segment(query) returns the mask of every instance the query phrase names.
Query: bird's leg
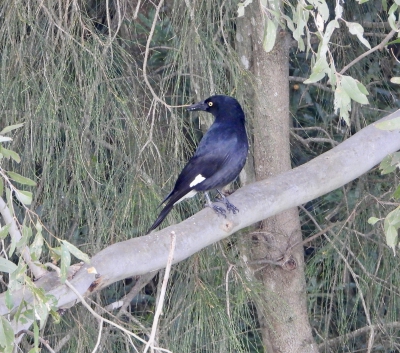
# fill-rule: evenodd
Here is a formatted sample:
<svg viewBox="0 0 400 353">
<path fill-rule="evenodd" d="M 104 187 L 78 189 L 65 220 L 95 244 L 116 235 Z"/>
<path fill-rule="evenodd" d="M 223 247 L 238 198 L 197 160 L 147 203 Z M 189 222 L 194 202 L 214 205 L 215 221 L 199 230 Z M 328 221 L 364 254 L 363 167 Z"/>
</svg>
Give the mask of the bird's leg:
<svg viewBox="0 0 400 353">
<path fill-rule="evenodd" d="M 240 211 L 239 210 L 236 206 L 231 203 L 228 199 L 221 191 L 217 189 L 217 191 L 222 198 L 222 201 L 225 205 L 228 211 L 233 212 L 231 213 L 235 214 Z"/>
<path fill-rule="evenodd" d="M 212 203 L 208 194 L 208 192 L 205 192 L 205 194 L 207 201 L 207 206 L 211 208 L 219 215 L 221 215 L 226 218 L 226 210 L 223 208 Z"/>
</svg>

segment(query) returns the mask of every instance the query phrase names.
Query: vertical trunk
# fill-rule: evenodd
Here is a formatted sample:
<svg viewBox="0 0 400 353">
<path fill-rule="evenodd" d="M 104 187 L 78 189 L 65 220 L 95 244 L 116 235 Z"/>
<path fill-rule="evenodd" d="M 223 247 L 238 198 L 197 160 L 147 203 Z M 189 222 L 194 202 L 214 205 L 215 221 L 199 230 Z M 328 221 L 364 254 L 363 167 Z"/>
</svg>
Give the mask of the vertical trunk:
<svg viewBox="0 0 400 353">
<path fill-rule="evenodd" d="M 256 278 L 262 282 L 265 288 L 264 301 L 257 309 L 264 345 L 268 353 L 281 353 L 319 352 L 312 336 L 307 313 L 305 276 L 302 246 L 289 248 L 302 240 L 299 218 L 297 209 L 292 209 L 263 221 L 257 231 L 253 233 L 247 257 L 259 263 L 266 259 L 265 263 L 254 268 Z M 246 8 L 245 17 L 238 20 L 238 29 L 237 38 L 239 57 L 245 67 L 252 72 L 254 79 L 254 96 L 253 100 L 254 114 L 253 122 L 255 175 L 257 180 L 262 180 L 290 169 L 289 117 L 288 60 L 290 38 L 283 32 L 278 33 L 277 42 L 272 52 L 267 53 L 263 50 L 262 43 L 264 32 L 264 19 L 258 2 L 254 2 Z"/>
</svg>

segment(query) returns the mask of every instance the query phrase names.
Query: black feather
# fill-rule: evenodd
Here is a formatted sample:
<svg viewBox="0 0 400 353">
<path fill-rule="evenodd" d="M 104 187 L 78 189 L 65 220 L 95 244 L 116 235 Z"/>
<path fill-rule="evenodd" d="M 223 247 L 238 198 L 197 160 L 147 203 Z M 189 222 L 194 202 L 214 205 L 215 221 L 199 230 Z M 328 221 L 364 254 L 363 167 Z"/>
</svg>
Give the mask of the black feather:
<svg viewBox="0 0 400 353">
<path fill-rule="evenodd" d="M 168 202 L 154 223 L 150 228 L 149 232 L 159 226 L 177 202 L 179 202 L 184 198 L 194 196 L 195 192 L 221 188 L 231 182 L 238 176 L 244 165 L 247 157 L 248 149 L 248 142 L 245 127 L 245 118 L 244 113 L 240 105 L 236 99 L 227 96 L 217 95 L 208 98 L 204 101 L 190 106 L 186 109 L 190 111 L 202 110 L 213 114 L 216 119 L 202 139 L 194 155 L 188 162 L 178 177 L 173 189 L 162 202 Z M 199 183 L 193 183 L 196 179 Z M 218 213 L 222 209 L 219 206 Z"/>
</svg>

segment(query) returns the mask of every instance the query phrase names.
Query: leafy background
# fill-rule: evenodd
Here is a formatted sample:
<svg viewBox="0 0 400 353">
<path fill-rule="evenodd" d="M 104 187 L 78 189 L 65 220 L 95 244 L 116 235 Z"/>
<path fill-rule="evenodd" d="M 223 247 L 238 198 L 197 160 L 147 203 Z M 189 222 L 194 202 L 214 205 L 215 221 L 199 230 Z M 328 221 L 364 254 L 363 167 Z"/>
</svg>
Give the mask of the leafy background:
<svg viewBox="0 0 400 353">
<path fill-rule="evenodd" d="M 98 2 L 93 0 L 68 3 L 44 1 L 23 3 L 7 2 L 2 4 L 0 20 L 1 127 L 24 122 L 24 127 L 14 131 L 12 144 L 4 145 L 20 154 L 22 163 L 3 158 L 1 168 L 12 171 L 36 181 L 37 185 L 23 188 L 34 193 L 29 214 L 20 202 L 14 203 L 18 221 L 33 230 L 24 237 L 30 245 L 39 231 L 35 226 L 40 218 L 45 246 L 41 255 L 42 262 L 51 262 L 60 244 L 58 239 L 64 239 L 91 256 L 109 244 L 143 235 L 156 216 L 158 205 L 211 121 L 210 117 L 188 115 L 183 108 L 168 108 L 161 101 L 177 106 L 200 100 L 214 93 L 234 94 L 243 104 L 251 133 L 251 101 L 247 92 L 253 79 L 243 68 L 235 54 L 236 3 L 213 1 L 196 3 L 168 1 L 157 8 L 150 3 L 143 3 L 135 19 L 136 2 Z M 381 221 L 373 226 L 366 221 L 372 216 L 382 218 L 399 204 L 392 195 L 399 182 L 397 173 L 383 175 L 376 169 L 341 188 L 301 207 L 302 230 L 305 238 L 329 227 L 325 235 L 305 245 L 309 316 L 317 342 L 323 344 L 320 351 L 357 352 L 365 350 L 368 330 L 361 330 L 372 323 L 376 326 L 374 352 L 399 352 L 398 261 L 386 244 Z M 255 305 L 262 305 L 259 294 L 263 289 L 248 278 L 240 256 L 245 230 L 202 251 L 174 267 L 158 337 L 159 345 L 178 352 L 262 352 Z M 294 41 L 290 56 L 290 103 L 293 128 L 291 134 L 292 162 L 295 167 L 330 149 L 364 127 L 399 107 L 399 87 L 388 80 L 399 75 L 396 44 L 376 53 L 346 71 L 367 87 L 369 106 L 353 102 L 347 126 L 334 110 L 334 96 L 326 77 L 317 83 L 303 84 L 312 72 L 312 54 L 318 50 L 318 40 L 306 51 L 300 51 Z M 98 321 L 79 304 L 62 314 L 59 323 L 50 318 L 39 330 L 55 351 L 89 352 L 98 338 Z M 111 311 L 106 316 L 143 337 L 149 333 L 162 276 L 158 273 L 133 299 L 127 311 Z M 345 2 L 343 17 L 362 24 L 371 47 L 378 45 L 389 30 L 385 24 L 389 14 L 384 2 L 370 1 L 362 4 Z M 344 22 L 331 38 L 332 58 L 339 69 L 367 50 L 356 36 L 350 35 Z M 130 278 L 114 284 L 91 298 L 93 308 L 103 314 L 101 308 L 121 298 L 132 290 L 138 279 Z M 101 348 L 104 352 L 134 351 L 128 337 L 108 326 L 102 335 Z M 179 205 L 166 222 L 177 222 L 201 209 L 203 201 L 199 198 Z M 21 343 L 22 351 L 29 351 L 35 342 L 28 335 Z M 11 245 L 8 238 L 3 237 L 3 249 L 9 250 Z M 335 2 L 327 2 L 332 18 Z M 7 290 L 7 281 L 1 281 L 1 291 Z M 311 19 L 307 24 L 311 31 L 315 30 Z M 18 265 L 18 255 L 9 258 Z M 292 7 L 287 4 L 287 15 Z"/>
</svg>

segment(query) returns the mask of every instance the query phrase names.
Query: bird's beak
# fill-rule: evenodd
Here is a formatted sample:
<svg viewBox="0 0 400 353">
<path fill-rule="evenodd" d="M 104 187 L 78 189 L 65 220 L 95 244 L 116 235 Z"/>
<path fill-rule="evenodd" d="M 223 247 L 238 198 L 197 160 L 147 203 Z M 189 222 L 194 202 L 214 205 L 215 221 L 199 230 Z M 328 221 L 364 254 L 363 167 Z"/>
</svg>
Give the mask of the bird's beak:
<svg viewBox="0 0 400 353">
<path fill-rule="evenodd" d="M 202 102 L 196 103 L 187 107 L 186 109 L 189 111 L 206 111 L 208 107 L 208 106 L 204 101 Z"/>
</svg>

